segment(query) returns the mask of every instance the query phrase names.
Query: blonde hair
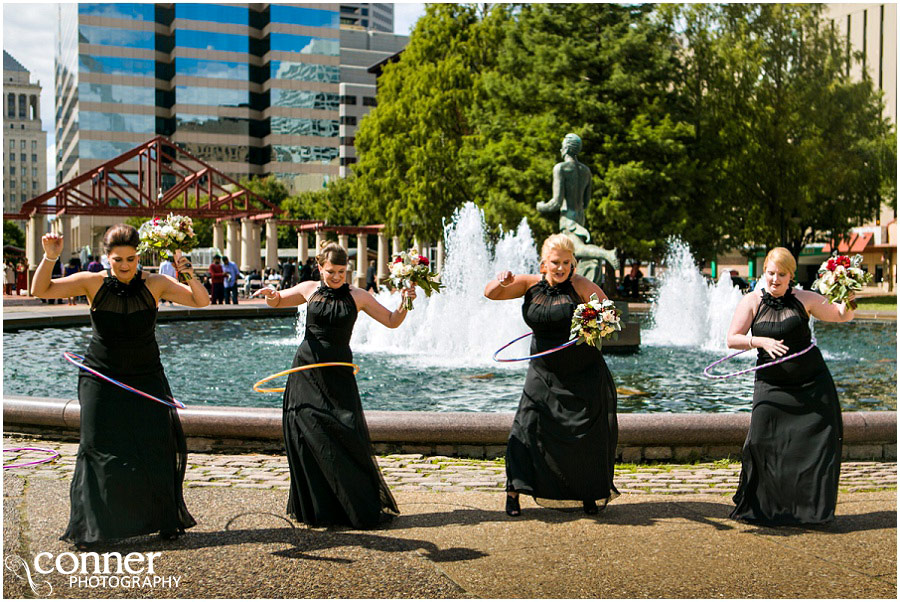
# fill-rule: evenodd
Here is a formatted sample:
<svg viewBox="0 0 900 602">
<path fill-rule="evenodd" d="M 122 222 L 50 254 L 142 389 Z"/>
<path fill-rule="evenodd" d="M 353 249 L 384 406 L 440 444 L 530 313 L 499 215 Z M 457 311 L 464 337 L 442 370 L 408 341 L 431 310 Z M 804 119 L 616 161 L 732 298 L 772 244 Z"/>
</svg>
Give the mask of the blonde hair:
<svg viewBox="0 0 900 602">
<path fill-rule="evenodd" d="M 796 272 L 797 264 L 795 259 L 789 250 L 783 247 L 776 247 L 769 251 L 764 261 L 763 268 L 764 271 L 766 266 L 770 261 L 778 268 L 787 272 L 793 277 Z"/>
<path fill-rule="evenodd" d="M 319 252 L 316 256 L 316 260 L 319 266 L 324 266 L 326 262 L 330 262 L 335 265 L 344 266 L 348 265 L 348 256 L 346 250 L 342 248 L 339 244 L 333 241 L 321 241 L 319 248 Z"/>
<path fill-rule="evenodd" d="M 574 243 L 569 237 L 564 234 L 559 233 L 549 236 L 543 243 L 541 251 L 541 260 L 545 259 L 552 250 L 566 251 L 572 254 L 574 259 Z"/>
</svg>

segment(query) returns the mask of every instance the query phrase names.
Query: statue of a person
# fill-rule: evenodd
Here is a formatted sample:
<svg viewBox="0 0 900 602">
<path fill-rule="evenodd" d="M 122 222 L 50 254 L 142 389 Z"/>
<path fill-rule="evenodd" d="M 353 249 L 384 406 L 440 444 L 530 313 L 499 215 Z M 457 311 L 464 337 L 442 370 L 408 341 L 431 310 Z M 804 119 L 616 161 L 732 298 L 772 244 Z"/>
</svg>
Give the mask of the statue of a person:
<svg viewBox="0 0 900 602">
<path fill-rule="evenodd" d="M 582 141 L 576 134 L 570 133 L 564 137 L 560 152 L 564 160 L 553 167 L 553 196 L 548 202 L 537 202 L 536 208 L 543 213 L 559 212 L 559 230 L 573 240 L 575 247 L 575 256 L 578 263 L 577 273 L 600 284 L 602 272 L 602 261 L 607 261 L 614 269 L 618 269 L 619 263 L 615 250 L 608 250 L 591 243 L 591 235 L 585 227 L 585 212 L 591 196 L 591 173 L 588 167 L 576 159 L 582 147 Z"/>
</svg>

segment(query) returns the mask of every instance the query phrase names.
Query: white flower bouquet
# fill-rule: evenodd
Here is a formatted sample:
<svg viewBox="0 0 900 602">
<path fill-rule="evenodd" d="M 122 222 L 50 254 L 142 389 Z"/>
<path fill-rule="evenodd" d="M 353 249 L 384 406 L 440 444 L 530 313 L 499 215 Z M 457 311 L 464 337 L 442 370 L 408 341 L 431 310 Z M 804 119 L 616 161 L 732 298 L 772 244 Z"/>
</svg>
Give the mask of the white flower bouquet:
<svg viewBox="0 0 900 602">
<path fill-rule="evenodd" d="M 190 252 L 198 245 L 198 240 L 193 228 L 193 223 L 190 217 L 175 215 L 171 213 L 163 220 L 157 217 L 142 224 L 138 230 L 140 241 L 137 250 L 139 254 L 151 251 L 157 251 L 161 257 L 174 257 L 175 251 Z"/>
<path fill-rule="evenodd" d="M 844 255 L 839 255 L 835 252 L 833 257 L 822 263 L 818 271 L 818 278 L 812 283 L 812 289 L 822 294 L 831 303 L 839 303 L 846 302 L 851 291 L 856 292 L 862 290 L 864 286 L 873 281 L 873 276 L 860 268 L 863 260 L 862 255 L 857 254 L 851 258 Z M 855 302 L 850 301 L 849 306 L 855 310 L 857 306 Z"/>
<path fill-rule="evenodd" d="M 613 339 L 618 338 L 618 332 L 622 330 L 620 318 L 621 313 L 612 301 L 608 299 L 601 301 L 594 292 L 588 302 L 577 306 L 573 315 L 570 334 L 571 338 L 578 338 L 578 344 L 586 343 L 600 349 L 604 338 Z"/>
<path fill-rule="evenodd" d="M 430 271 L 429 260 L 414 249 L 402 252 L 394 256 L 394 260 L 390 265 L 390 273 L 381 279 L 381 284 L 386 284 L 395 289 L 407 288 L 411 286 L 419 286 L 424 292 L 426 297 L 430 297 L 432 293 L 439 292 L 443 286 L 437 273 Z M 407 298 L 404 303 L 407 310 L 413 310 L 413 301 Z"/>
</svg>

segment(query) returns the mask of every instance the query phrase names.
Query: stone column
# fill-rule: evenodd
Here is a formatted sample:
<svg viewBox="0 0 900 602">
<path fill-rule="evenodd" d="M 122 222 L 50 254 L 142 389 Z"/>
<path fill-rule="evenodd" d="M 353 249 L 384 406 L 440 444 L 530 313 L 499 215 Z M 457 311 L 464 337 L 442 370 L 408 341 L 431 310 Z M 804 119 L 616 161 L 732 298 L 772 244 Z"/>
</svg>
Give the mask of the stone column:
<svg viewBox="0 0 900 602">
<path fill-rule="evenodd" d="M 343 248 L 344 250 L 349 252 L 349 235 L 341 233 L 338 236 L 338 242 L 339 246 Z"/>
<path fill-rule="evenodd" d="M 436 264 L 433 271 L 441 272 L 443 268 L 444 258 L 444 245 L 441 237 L 437 242 Z"/>
<path fill-rule="evenodd" d="M 238 265 L 241 271 L 246 271 L 251 269 L 259 263 L 259 257 L 260 251 L 259 247 L 254 245 L 254 227 L 258 228 L 254 222 L 248 218 L 241 218 L 241 253 Z M 236 261 L 232 257 L 231 261 Z"/>
<path fill-rule="evenodd" d="M 368 236 L 364 233 L 359 233 L 357 236 L 357 263 L 356 286 L 363 289 L 365 287 L 366 273 L 368 269 L 368 263 L 367 242 Z"/>
<path fill-rule="evenodd" d="M 424 252 L 424 246 L 420 239 L 416 238 L 414 240 L 414 247 L 416 250 L 420 255 L 424 255 L 423 250 Z"/>
<path fill-rule="evenodd" d="M 383 277 L 387 275 L 387 267 L 389 259 L 388 246 L 388 241 L 386 236 L 383 231 L 379 231 L 377 235 L 378 254 L 377 261 L 377 278 L 379 282 Z"/>
<path fill-rule="evenodd" d="M 227 223 L 227 239 L 226 248 L 223 253 L 228 256 L 230 261 L 234 261 L 236 263 L 240 263 L 241 253 L 241 239 L 239 229 L 239 222 L 236 220 L 229 220 Z"/>
<path fill-rule="evenodd" d="M 26 223 L 26 257 L 29 268 L 35 269 L 40 262 L 43 256 L 43 249 L 41 239 L 44 233 L 45 225 L 45 216 L 38 214 L 34 214 Z"/>
<path fill-rule="evenodd" d="M 56 217 L 51 226 L 51 230 L 55 233 L 63 237 L 63 243 L 60 258 L 63 269 L 71 257 L 72 241 L 71 239 L 70 216 L 63 214 Z M 39 258 L 43 256 L 43 250 Z"/>
<path fill-rule="evenodd" d="M 314 255 L 318 255 L 322 243 L 325 239 L 325 231 L 317 229 L 315 232 L 315 244 Z"/>
<path fill-rule="evenodd" d="M 298 266 L 302 266 L 307 260 L 309 256 L 308 241 L 308 233 L 302 230 L 297 232 L 298 246 Z"/>
<path fill-rule="evenodd" d="M 266 238 L 267 242 L 265 267 L 277 268 L 278 262 L 278 242 L 277 219 L 271 218 L 266 220 Z"/>
<path fill-rule="evenodd" d="M 220 250 L 221 251 L 224 247 L 224 229 L 225 225 L 224 222 L 215 222 L 213 225 L 213 235 L 212 246 Z"/>
<path fill-rule="evenodd" d="M 399 254 L 401 251 L 401 246 L 400 239 L 397 235 L 392 238 L 392 254 Z"/>
</svg>

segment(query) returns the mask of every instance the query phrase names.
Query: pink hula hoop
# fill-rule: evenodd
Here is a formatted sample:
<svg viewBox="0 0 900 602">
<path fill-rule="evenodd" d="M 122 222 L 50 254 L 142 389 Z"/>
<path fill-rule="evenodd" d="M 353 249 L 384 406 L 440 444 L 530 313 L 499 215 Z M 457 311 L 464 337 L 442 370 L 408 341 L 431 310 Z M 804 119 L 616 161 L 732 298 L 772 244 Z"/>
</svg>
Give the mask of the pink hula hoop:
<svg viewBox="0 0 900 602">
<path fill-rule="evenodd" d="M 709 373 L 712 368 L 726 361 L 750 350 L 748 349 L 739 351 L 722 358 L 708 365 L 703 371 L 704 376 L 711 379 L 724 379 L 749 373 L 782 363 L 783 362 L 797 357 L 806 353 L 816 346 L 817 342 L 815 337 L 812 337 L 810 346 L 800 351 L 790 355 L 782 357 L 774 361 L 724 375 L 713 375 Z"/>
<path fill-rule="evenodd" d="M 124 389 L 153 401 L 178 409 L 184 409 L 186 406 L 181 402 L 170 396 L 171 401 L 164 400 L 134 388 L 126 384 L 111 378 L 83 364 L 84 357 L 70 352 L 64 352 L 63 355 L 66 360 L 83 370 L 96 376 L 99 378 Z"/>
<path fill-rule="evenodd" d="M 3 465 L 3 469 L 25 467 L 49 462 L 61 456 L 60 453 L 51 449 L 27 447 L 4 448 L 3 453 L 9 453 L 21 451 L 36 451 L 49 453 L 51 455 L 45 458 L 35 461 L 17 464 Z"/>
<path fill-rule="evenodd" d="M 518 358 L 501 359 L 497 357 L 500 352 L 517 342 L 535 333 L 529 332 L 509 342 L 493 353 L 492 359 L 497 362 L 502 363 L 524 361 L 548 355 L 577 343 L 578 339 L 573 339 L 557 347 L 535 354 Z"/>
</svg>

